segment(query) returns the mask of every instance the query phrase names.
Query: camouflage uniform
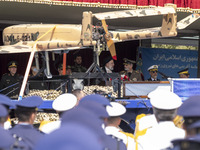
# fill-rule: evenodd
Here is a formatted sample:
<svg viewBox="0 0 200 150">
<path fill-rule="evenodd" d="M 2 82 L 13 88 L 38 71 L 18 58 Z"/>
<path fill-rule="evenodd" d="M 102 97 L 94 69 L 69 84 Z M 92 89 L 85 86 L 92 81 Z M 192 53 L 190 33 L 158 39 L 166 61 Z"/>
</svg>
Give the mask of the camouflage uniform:
<svg viewBox="0 0 200 150">
<path fill-rule="evenodd" d="M 3 75 L 0 83 L 0 88 L 1 90 L 16 83 L 21 81 L 22 78 L 23 77 L 18 74 L 16 74 L 13 76 L 9 73 L 7 73 Z M 6 95 L 12 98 L 14 96 L 18 95 L 20 90 L 21 83 L 17 84 L 16 85 L 9 88 L 3 91 L 1 91 L 2 94 L 6 94 L 8 93 L 10 94 Z M 9 93 L 9 92 L 13 90 L 13 92 Z M 17 88 L 19 89 L 16 89 Z M 14 90 L 15 89 L 17 90 Z"/>
<path fill-rule="evenodd" d="M 72 67 L 72 72 L 86 72 L 88 70 L 86 68 L 80 65 L 74 64 L 76 65 Z"/>
</svg>

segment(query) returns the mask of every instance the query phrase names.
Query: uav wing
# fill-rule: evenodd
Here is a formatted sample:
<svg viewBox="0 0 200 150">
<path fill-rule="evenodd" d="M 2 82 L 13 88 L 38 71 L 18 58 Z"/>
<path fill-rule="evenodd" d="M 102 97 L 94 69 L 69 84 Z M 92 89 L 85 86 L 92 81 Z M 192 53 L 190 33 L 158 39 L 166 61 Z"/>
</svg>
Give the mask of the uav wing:
<svg viewBox="0 0 200 150">
<path fill-rule="evenodd" d="M 36 41 L 38 42 L 32 41 L 27 41 L 25 42 L 20 42 L 16 44 L 12 45 L 0 46 L 0 54 L 15 53 L 27 53 L 32 51 L 34 43 L 37 47 L 37 51 L 52 51 L 69 50 L 73 50 L 80 49 L 82 46 L 79 45 L 79 42 L 67 41 Z"/>
<path fill-rule="evenodd" d="M 185 18 L 181 20 L 177 23 L 177 28 L 179 29 L 183 29 L 187 27 L 194 22 L 200 18 L 200 14 L 192 14 L 190 15 Z"/>
<path fill-rule="evenodd" d="M 164 7 L 155 8 L 145 9 L 129 10 L 117 11 L 101 13 L 97 13 L 93 14 L 97 19 L 102 20 L 112 19 L 123 18 L 134 17 L 138 17 L 151 16 L 160 15 L 176 13 L 176 10 L 171 6 L 166 6 Z"/>
</svg>

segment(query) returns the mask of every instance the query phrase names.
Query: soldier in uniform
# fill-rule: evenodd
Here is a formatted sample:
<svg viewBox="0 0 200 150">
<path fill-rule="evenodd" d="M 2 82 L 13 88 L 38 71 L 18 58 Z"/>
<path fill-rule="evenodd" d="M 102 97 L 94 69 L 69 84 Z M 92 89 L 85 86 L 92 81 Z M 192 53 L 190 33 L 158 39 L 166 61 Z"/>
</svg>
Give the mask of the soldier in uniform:
<svg viewBox="0 0 200 150">
<path fill-rule="evenodd" d="M 157 78 L 158 66 L 159 65 L 153 65 L 149 67 L 148 70 L 151 77 L 148 79 L 146 80 L 151 81 L 159 81 L 161 80 Z"/>
<path fill-rule="evenodd" d="M 188 69 L 189 68 L 186 68 L 178 72 L 176 73 L 178 73 L 180 78 L 189 78 L 189 74 L 190 76 Z"/>
<path fill-rule="evenodd" d="M 17 67 L 18 65 L 16 61 L 12 61 L 8 63 L 8 67 L 9 73 L 4 74 L 1 79 L 0 85 L 0 89 L 1 93 L 6 95 L 12 98 L 17 98 L 20 90 L 20 82 L 22 78 L 22 76 L 18 74 L 17 73 Z M 4 88 L 9 87 L 6 89 Z M 6 90 L 2 90 L 4 89 L 5 89 Z M 10 87 L 9 86 L 12 86 Z"/>
<path fill-rule="evenodd" d="M 76 55 L 74 60 L 75 64 L 72 68 L 72 72 L 85 72 L 88 70 L 83 66 L 82 65 L 82 56 L 80 55 Z"/>
<path fill-rule="evenodd" d="M 58 81 L 56 82 L 51 82 L 50 87 L 50 89 L 57 89 L 58 87 L 62 88 L 60 87 L 62 83 L 62 81 Z M 59 64 L 58 66 L 58 70 L 59 76 L 62 76 L 63 74 L 63 64 Z M 67 65 L 69 66 L 66 66 L 66 75 L 71 75 L 72 74 L 72 70 L 71 66 Z"/>
<path fill-rule="evenodd" d="M 175 126 L 173 120 L 177 114 L 177 109 L 181 106 L 182 102 L 180 97 L 177 95 L 175 93 L 163 90 L 156 90 L 151 92 L 148 96 L 150 99 L 151 104 L 157 121 L 158 121 L 158 124 L 147 130 L 145 135 L 141 136 L 139 141 L 141 144 L 143 148 L 143 150 L 158 150 L 165 149 L 171 146 L 171 141 L 177 139 L 184 138 L 185 136 L 185 131 Z"/>
<path fill-rule="evenodd" d="M 107 135 L 111 135 L 122 140 L 125 145 L 127 146 L 127 150 L 134 150 L 136 145 L 132 134 L 132 137 L 127 135 L 126 133 L 121 131 L 119 128 L 119 127 L 121 120 L 120 116 L 126 113 L 126 108 L 124 106 L 117 102 L 110 102 L 111 106 L 106 106 L 106 109 L 109 115 L 109 117 L 105 119 L 105 123 L 106 127 L 105 128 L 105 132 Z"/>
<path fill-rule="evenodd" d="M 128 81 L 142 81 L 141 73 L 139 71 L 133 70 L 133 64 L 136 63 L 135 61 L 127 59 L 127 58 L 122 59 L 124 60 L 124 71 L 121 72 L 121 76 L 124 77 L 125 80 Z M 126 77 L 128 78 L 125 78 Z"/>
<path fill-rule="evenodd" d="M 17 117 L 19 121 L 18 124 L 9 130 L 12 134 L 14 136 L 21 137 L 26 144 L 29 148 L 29 150 L 30 150 L 34 149 L 35 145 L 44 135 L 45 134 L 40 132 L 40 131 L 33 127 L 33 124 L 36 116 L 37 110 L 36 108 L 40 105 L 41 105 L 43 101 L 41 97 L 37 96 L 31 96 L 25 98 L 20 101 L 19 100 L 16 104 L 17 107 L 15 112 Z"/>
</svg>

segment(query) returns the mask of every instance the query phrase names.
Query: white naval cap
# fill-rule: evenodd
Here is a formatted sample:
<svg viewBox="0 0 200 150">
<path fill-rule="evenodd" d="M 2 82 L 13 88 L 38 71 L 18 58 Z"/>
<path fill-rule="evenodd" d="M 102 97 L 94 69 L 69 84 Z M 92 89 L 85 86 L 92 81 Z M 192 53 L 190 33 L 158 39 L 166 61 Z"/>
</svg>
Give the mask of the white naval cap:
<svg viewBox="0 0 200 150">
<path fill-rule="evenodd" d="M 149 67 L 148 70 L 149 71 L 153 71 L 158 70 L 158 65 L 153 65 Z"/>
<path fill-rule="evenodd" d="M 72 109 L 75 105 L 76 107 L 77 101 L 76 95 L 75 97 L 74 95 L 69 93 L 64 93 L 66 94 L 63 94 L 59 96 L 53 101 L 52 106 L 54 110 L 59 111 L 64 111 Z"/>
<path fill-rule="evenodd" d="M 163 90 L 157 90 L 150 92 L 148 95 L 148 96 L 150 99 L 151 105 L 155 107 L 156 108 L 166 110 L 175 109 L 181 106 L 182 102 L 180 97 L 174 93 L 169 91 Z"/>
<path fill-rule="evenodd" d="M 120 116 L 124 114 L 125 114 L 126 110 L 126 108 L 121 104 L 117 102 L 110 102 L 111 106 L 107 105 L 106 107 L 106 111 L 107 111 L 110 117 Z"/>
</svg>

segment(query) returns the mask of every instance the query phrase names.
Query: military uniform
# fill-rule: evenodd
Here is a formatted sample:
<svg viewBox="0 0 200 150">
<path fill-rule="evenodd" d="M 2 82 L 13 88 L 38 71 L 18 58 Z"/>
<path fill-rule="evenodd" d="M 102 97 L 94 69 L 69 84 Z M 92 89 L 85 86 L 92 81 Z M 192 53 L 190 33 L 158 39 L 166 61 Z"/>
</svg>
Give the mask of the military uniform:
<svg viewBox="0 0 200 150">
<path fill-rule="evenodd" d="M 153 65 L 148 68 L 148 70 L 150 74 L 152 76 L 152 74 L 151 74 L 153 72 L 153 73 L 156 73 L 156 75 L 153 74 L 153 77 L 148 78 L 147 81 L 160 81 L 160 79 L 157 78 L 157 72 L 158 72 L 158 65 Z M 155 77 L 156 76 L 156 77 Z"/>
<path fill-rule="evenodd" d="M 124 76 L 124 81 L 142 81 L 141 72 L 137 70 L 132 70 L 132 72 L 128 72 L 124 71 L 120 72 L 121 76 Z"/>
<path fill-rule="evenodd" d="M 13 77 L 10 73 L 7 73 L 2 76 L 0 84 L 0 88 L 1 90 L 5 88 L 14 84 L 17 84 L 1 92 L 3 94 L 5 94 L 10 93 L 7 95 L 7 96 L 11 97 L 15 96 L 19 94 L 21 84 L 20 81 L 22 80 L 22 76 L 18 75 L 20 74 L 15 74 Z M 11 91 L 13 90 L 13 92 L 9 93 Z"/>
<path fill-rule="evenodd" d="M 142 81 L 141 72 L 137 70 L 137 71 L 132 69 L 134 63 L 136 63 L 135 61 L 127 59 L 128 58 L 125 58 L 123 59 L 124 63 L 125 71 L 121 71 L 120 73 L 123 80 L 124 81 Z M 126 70 L 126 67 L 128 67 L 128 70 Z M 129 64 L 129 68 L 128 66 Z"/>
<path fill-rule="evenodd" d="M 76 65 L 72 66 L 72 72 L 86 72 L 88 70 L 86 68 L 81 65 L 75 64 Z"/>
<path fill-rule="evenodd" d="M 20 117 L 19 120 L 20 123 L 16 125 L 12 128 L 8 131 L 10 131 L 12 135 L 22 138 L 24 142 L 29 148 L 29 150 L 35 149 L 34 148 L 35 146 L 38 141 L 43 137 L 44 133 L 40 132 L 40 131 L 33 127 L 33 125 L 29 123 L 31 118 L 25 120 L 27 121 L 20 120 Z M 19 116 L 23 117 L 23 115 L 31 115 L 36 112 L 33 111 L 36 111 L 36 107 L 38 107 L 43 102 L 41 98 L 42 97 L 36 96 L 30 96 L 32 97 L 27 97 L 21 100 L 16 103 L 17 108 L 16 110 L 16 114 L 17 118 Z"/>
<path fill-rule="evenodd" d="M 174 122 L 173 124 L 173 119 L 176 114 L 177 109 L 181 106 L 182 103 L 181 98 L 174 93 L 168 91 L 160 90 L 155 90 L 148 94 L 148 96 L 150 99 L 151 105 L 153 106 L 153 110 L 157 120 L 158 120 L 158 124 L 153 126 L 149 129 L 146 132 L 146 134 L 140 137 L 139 141 L 143 148 L 143 150 L 158 150 L 165 149 L 171 146 L 171 141 L 177 139 L 184 138 L 185 136 L 185 131 L 175 126 Z"/>
</svg>

